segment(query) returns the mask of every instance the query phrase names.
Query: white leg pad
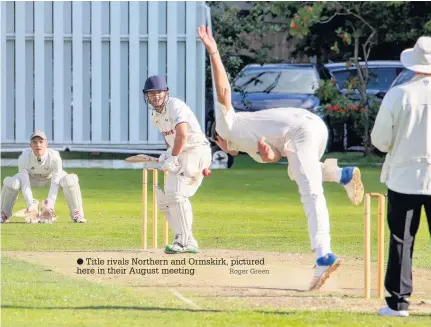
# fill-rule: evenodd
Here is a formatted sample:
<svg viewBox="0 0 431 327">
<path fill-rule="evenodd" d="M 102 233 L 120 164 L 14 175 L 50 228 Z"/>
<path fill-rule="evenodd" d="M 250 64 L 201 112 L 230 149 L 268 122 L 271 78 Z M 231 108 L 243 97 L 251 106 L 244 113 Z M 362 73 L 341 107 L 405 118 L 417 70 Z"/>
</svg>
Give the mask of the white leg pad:
<svg viewBox="0 0 431 327">
<path fill-rule="evenodd" d="M 78 220 L 84 217 L 82 198 L 79 184 L 79 180 L 76 174 L 68 174 L 60 180 L 60 186 L 61 186 L 68 205 L 71 218 L 75 220 L 76 217 L 79 216 Z"/>
<path fill-rule="evenodd" d="M 12 216 L 12 211 L 18 197 L 19 192 L 21 184 L 19 179 L 15 177 L 6 177 L 3 182 L 3 187 L 1 191 L 1 210 L 8 218 Z"/>
<path fill-rule="evenodd" d="M 192 245 L 198 247 L 198 243 L 196 239 L 194 238 L 192 229 L 193 223 L 193 217 L 194 219 L 193 213 L 192 206 L 189 199 L 187 197 L 187 202 L 186 200 L 185 204 L 188 208 L 188 211 L 187 209 L 188 214 L 186 217 L 186 222 L 189 233 L 188 238 L 187 244 L 190 245 Z"/>
<path fill-rule="evenodd" d="M 193 219 L 190 202 L 189 201 L 185 202 L 172 204 L 169 207 L 170 214 L 172 218 L 172 220 L 176 220 L 181 229 L 181 233 L 176 235 L 176 242 L 177 242 L 184 246 L 187 246 L 191 232 L 191 222 Z"/>
<path fill-rule="evenodd" d="M 171 230 L 175 237 L 176 235 L 181 233 L 181 226 L 177 223 L 177 219 L 172 219 L 167 201 L 166 201 L 164 192 L 161 190 L 159 186 L 156 186 L 155 188 L 157 203 L 160 210 L 165 216 L 169 226 L 170 226 Z"/>
<path fill-rule="evenodd" d="M 160 198 L 160 192 L 157 192 L 159 204 L 159 207 L 167 207 L 169 211 L 169 222 L 175 235 L 175 242 L 177 242 L 184 246 L 187 246 L 190 236 L 192 239 L 192 235 L 191 231 L 192 229 L 193 215 L 191 205 L 189 199 L 183 195 L 179 193 L 175 193 L 165 194 Z"/>
</svg>

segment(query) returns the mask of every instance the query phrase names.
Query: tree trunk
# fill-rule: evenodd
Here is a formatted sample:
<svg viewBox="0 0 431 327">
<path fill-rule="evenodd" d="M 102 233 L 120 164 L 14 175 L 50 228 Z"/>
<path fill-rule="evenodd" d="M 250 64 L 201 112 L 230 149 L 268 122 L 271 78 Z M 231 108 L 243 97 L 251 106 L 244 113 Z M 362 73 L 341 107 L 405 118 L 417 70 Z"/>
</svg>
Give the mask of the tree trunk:
<svg viewBox="0 0 431 327">
<path fill-rule="evenodd" d="M 364 151 L 363 153 L 364 157 L 370 156 L 372 153 L 371 143 L 370 140 L 369 127 L 368 110 L 368 106 L 367 104 L 366 109 L 364 115 L 365 115 L 364 126 L 364 138 L 363 136 L 364 144 Z"/>
<path fill-rule="evenodd" d="M 368 96 L 366 92 L 368 81 L 368 73 L 366 69 L 366 73 L 365 71 L 366 76 L 363 75 L 361 68 L 359 64 L 359 37 L 362 33 L 356 33 L 355 31 L 354 36 L 355 40 L 354 55 L 354 59 L 358 74 L 359 80 L 359 84 L 358 88 L 360 93 L 361 101 L 360 100 L 361 106 L 365 108 L 365 112 L 363 113 L 364 117 L 364 133 L 363 137 L 364 147 L 364 151 L 363 153 L 364 157 L 371 155 L 371 146 L 369 132 L 369 128 L 368 105 Z"/>
<path fill-rule="evenodd" d="M 372 154 L 371 147 L 370 135 L 369 126 L 369 119 L 368 112 L 369 108 L 368 103 L 368 97 L 366 92 L 366 88 L 364 85 L 360 85 L 361 102 L 362 102 L 364 109 L 365 107 L 364 118 L 364 136 L 363 134 L 364 150 L 363 154 L 365 158 L 366 157 Z"/>
</svg>

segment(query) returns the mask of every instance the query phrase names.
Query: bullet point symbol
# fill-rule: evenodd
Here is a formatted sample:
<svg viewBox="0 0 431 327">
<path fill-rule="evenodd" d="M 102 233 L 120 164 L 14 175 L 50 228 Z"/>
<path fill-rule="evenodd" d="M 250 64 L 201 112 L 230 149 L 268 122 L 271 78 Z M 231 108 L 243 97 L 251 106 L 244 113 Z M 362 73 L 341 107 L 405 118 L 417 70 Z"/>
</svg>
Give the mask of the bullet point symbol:
<svg viewBox="0 0 431 327">
<path fill-rule="evenodd" d="M 79 258 L 77 261 L 77 262 L 79 265 L 83 264 L 83 259 Z"/>
</svg>

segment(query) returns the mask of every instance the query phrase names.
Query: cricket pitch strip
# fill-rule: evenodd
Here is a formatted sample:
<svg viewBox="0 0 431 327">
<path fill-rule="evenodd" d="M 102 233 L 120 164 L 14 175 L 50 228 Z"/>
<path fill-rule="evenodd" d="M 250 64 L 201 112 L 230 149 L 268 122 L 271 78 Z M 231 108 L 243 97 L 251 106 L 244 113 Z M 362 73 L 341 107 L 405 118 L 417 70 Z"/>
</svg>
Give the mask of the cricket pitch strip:
<svg viewBox="0 0 431 327">
<path fill-rule="evenodd" d="M 372 287 L 370 301 L 364 298 L 363 258 L 345 257 L 341 256 L 341 264 L 339 268 L 318 291 L 309 292 L 308 287 L 313 275 L 314 255 L 307 254 L 228 250 L 203 250 L 198 254 L 187 254 L 167 255 L 160 250 L 34 252 L 24 251 L 2 251 L 3 255 L 41 265 L 55 272 L 74 278 L 102 284 L 112 284 L 130 287 L 143 292 L 166 292 L 180 300 L 185 308 L 194 309 L 212 309 L 214 303 L 218 309 L 248 309 L 257 310 L 265 308 L 282 309 L 327 310 L 375 313 L 385 303 L 378 299 L 376 285 L 377 271 L 376 264 L 372 263 Z M 417 268 L 413 269 L 414 291 L 411 301 L 410 312 L 431 313 L 431 270 Z M 78 258 L 83 260 L 82 264 L 77 263 Z"/>
</svg>

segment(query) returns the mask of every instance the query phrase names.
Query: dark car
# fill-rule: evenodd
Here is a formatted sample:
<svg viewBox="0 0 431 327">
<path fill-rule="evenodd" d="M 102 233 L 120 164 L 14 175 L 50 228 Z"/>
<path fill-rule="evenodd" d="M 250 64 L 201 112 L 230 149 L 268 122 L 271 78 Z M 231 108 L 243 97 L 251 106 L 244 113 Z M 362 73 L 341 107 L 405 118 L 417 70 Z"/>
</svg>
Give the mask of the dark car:
<svg viewBox="0 0 431 327">
<path fill-rule="evenodd" d="M 398 61 L 368 61 L 369 79 L 367 90 L 367 95 L 374 95 L 380 98 L 384 96 L 391 86 L 393 82 L 403 69 L 402 64 Z M 351 77 L 357 77 L 357 71 L 356 66 L 353 65 L 348 68 L 346 67 L 346 63 L 332 63 L 324 65 L 329 71 L 332 77 L 336 80 L 338 88 L 342 91 L 344 91 L 344 83 Z M 361 69 L 365 67 L 365 62 L 360 62 Z"/>
<path fill-rule="evenodd" d="M 236 111 L 256 111 L 264 109 L 286 107 L 299 107 L 315 111 L 320 105 L 318 98 L 313 95 L 318 86 L 321 78 L 330 78 L 329 71 L 322 71 L 313 65 L 305 64 L 270 64 L 266 65 L 249 65 L 244 68 L 234 80 L 232 94 L 232 104 Z"/>
<path fill-rule="evenodd" d="M 402 64 L 398 61 L 368 61 L 369 77 L 369 81 L 367 89 L 367 94 L 378 101 L 381 101 L 386 93 L 390 89 L 391 85 L 403 69 Z M 350 151 L 363 150 L 363 139 L 362 135 L 352 128 L 349 123 L 336 125 L 329 124 L 331 139 L 331 149 L 335 151 Z M 358 76 L 356 66 L 353 65 L 347 68 L 345 63 L 331 63 L 324 66 L 329 70 L 332 77 L 335 80 L 340 91 L 354 101 L 359 101 L 360 97 L 358 92 L 352 92 L 347 95 L 347 91 L 344 87 L 345 82 L 350 78 Z M 365 62 L 360 62 L 361 68 L 365 67 Z"/>
<path fill-rule="evenodd" d="M 406 68 L 405 67 L 393 82 L 390 87 L 391 88 L 400 85 L 409 81 L 414 77 L 416 73 Z"/>
<path fill-rule="evenodd" d="M 320 79 L 331 79 L 329 72 L 323 65 L 301 64 L 251 64 L 244 67 L 234 80 L 232 88 L 232 104 L 236 112 L 250 112 L 273 108 L 285 108 L 289 107 L 304 108 L 317 113 L 320 106 L 320 101 L 314 94 L 319 85 Z M 229 169 L 233 162 L 233 157 L 221 151 L 214 142 L 214 111 L 209 111 L 207 118 L 207 134 L 212 142 L 213 161 L 213 165 L 226 165 Z"/>
</svg>

